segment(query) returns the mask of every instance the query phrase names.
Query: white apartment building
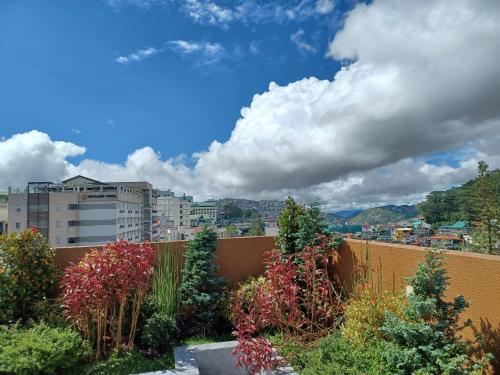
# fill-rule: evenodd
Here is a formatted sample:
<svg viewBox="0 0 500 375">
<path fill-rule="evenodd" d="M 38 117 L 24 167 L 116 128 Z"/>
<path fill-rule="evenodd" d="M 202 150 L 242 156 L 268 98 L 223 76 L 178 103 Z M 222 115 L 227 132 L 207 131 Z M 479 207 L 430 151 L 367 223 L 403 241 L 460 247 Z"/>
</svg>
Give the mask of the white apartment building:
<svg viewBox="0 0 500 375">
<path fill-rule="evenodd" d="M 37 227 L 48 240 L 49 244 L 54 247 L 78 245 L 98 245 L 121 239 L 133 242 L 140 242 L 152 235 L 153 222 L 150 215 L 148 231 L 145 231 L 145 206 L 144 189 L 136 186 L 129 186 L 123 183 L 104 183 L 81 176 L 77 176 L 57 184 L 46 182 L 30 182 L 25 192 L 9 193 L 8 226 L 9 233 L 14 232 L 19 232 L 31 227 Z"/>
<path fill-rule="evenodd" d="M 191 213 L 190 217 L 192 222 L 200 224 L 203 223 L 210 223 L 215 224 L 217 220 L 217 213 L 218 211 L 216 201 L 207 201 L 205 202 L 197 203 L 193 203 L 191 207 Z"/>
<path fill-rule="evenodd" d="M 191 222 L 190 215 L 193 198 L 185 195 L 176 197 L 173 191 L 168 190 L 166 191 L 158 191 L 157 206 L 157 211 L 160 218 L 160 240 L 171 240 L 184 239 L 188 233 L 191 227 Z"/>
<path fill-rule="evenodd" d="M 7 233 L 8 219 L 8 193 L 4 192 L 0 192 L 0 234 Z"/>
</svg>

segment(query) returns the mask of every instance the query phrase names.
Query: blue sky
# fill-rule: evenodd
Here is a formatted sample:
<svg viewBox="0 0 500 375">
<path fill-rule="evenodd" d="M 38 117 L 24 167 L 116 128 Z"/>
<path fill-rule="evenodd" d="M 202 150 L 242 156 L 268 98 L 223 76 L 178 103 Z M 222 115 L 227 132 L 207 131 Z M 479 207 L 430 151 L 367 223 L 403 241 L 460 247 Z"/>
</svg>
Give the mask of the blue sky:
<svg viewBox="0 0 500 375">
<path fill-rule="evenodd" d="M 146 7 L 136 3 L 91 0 L 15 1 L 5 0 L 0 3 L 0 47 L 3 57 L 0 61 L 1 82 L 0 89 L 2 135 L 7 136 L 35 128 L 57 139 L 63 139 L 87 146 L 86 157 L 109 162 L 122 162 L 133 149 L 149 145 L 166 157 L 191 153 L 205 149 L 213 139 L 224 141 L 228 139 L 243 106 L 249 105 L 254 94 L 266 91 L 271 80 L 283 85 L 308 76 L 330 79 L 338 68 L 338 62 L 324 57 L 328 42 L 339 22 L 332 14 L 310 16 L 301 21 L 271 17 L 260 23 L 249 21 L 215 25 L 194 22 L 178 2 L 153 3 Z M 211 63 L 210 57 L 199 54 L 185 56 L 167 43 L 178 40 L 219 46 L 225 51 Z M 148 48 L 154 48 L 162 51 L 150 57 L 124 64 L 115 60 Z M 315 51 L 298 47 L 290 38 L 297 32 Z"/>
<path fill-rule="evenodd" d="M 486 160 L 492 169 L 500 168 L 500 18 L 500 1 L 338 0 L 2 0 L 0 8 L 0 190 L 38 180 L 59 181 L 79 173 L 98 180 L 148 180 L 156 187 L 194 195 L 196 199 L 227 197 L 284 199 L 289 194 L 305 201 L 318 199 L 330 209 L 416 203 L 431 191 L 446 189 L 474 178 L 478 160 Z"/>
</svg>

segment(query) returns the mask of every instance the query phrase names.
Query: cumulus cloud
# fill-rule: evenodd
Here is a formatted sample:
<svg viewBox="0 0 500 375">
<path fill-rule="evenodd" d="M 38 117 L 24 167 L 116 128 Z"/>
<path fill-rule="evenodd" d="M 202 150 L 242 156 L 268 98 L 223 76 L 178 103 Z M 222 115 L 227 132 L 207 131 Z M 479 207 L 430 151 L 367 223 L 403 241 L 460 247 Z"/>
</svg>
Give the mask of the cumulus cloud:
<svg viewBox="0 0 500 375">
<path fill-rule="evenodd" d="M 266 92 L 254 96 L 250 105 L 241 110 L 241 116 L 227 142 L 212 141 L 208 149 L 195 154 L 195 167 L 189 167 L 180 159 L 164 159 L 151 148 L 144 148 L 131 153 L 123 165 L 86 160 L 77 165 L 67 164 L 63 156 L 83 152 L 79 146 L 62 142 L 69 151 L 59 152 L 58 167 L 53 170 L 53 175 L 78 172 L 100 179 L 149 179 L 157 186 L 194 194 L 200 198 L 228 196 L 262 198 L 279 198 L 291 194 L 307 199 L 318 197 L 333 207 L 412 202 L 420 199 L 429 191 L 464 182 L 474 176 L 477 160 L 484 159 L 494 168 L 500 168 L 500 70 L 497 63 L 500 53 L 500 2 L 496 1 L 376 0 L 369 4 L 359 4 L 347 15 L 343 29 L 336 34 L 328 48 L 328 57 L 347 62 L 331 81 L 309 77 L 282 87 L 272 82 Z M 459 161 L 449 164 L 430 163 L 434 153 L 452 152 Z"/>
<path fill-rule="evenodd" d="M 14 135 L 11 137 L 0 140 L 0 188 L 6 189 L 8 186 L 19 187 L 24 187 L 28 181 L 51 181 L 66 175 L 71 166 L 67 159 L 69 157 L 82 155 L 86 151 L 85 147 L 78 146 L 70 142 L 56 141 L 51 140 L 47 134 L 34 130 L 28 132 Z"/>
</svg>

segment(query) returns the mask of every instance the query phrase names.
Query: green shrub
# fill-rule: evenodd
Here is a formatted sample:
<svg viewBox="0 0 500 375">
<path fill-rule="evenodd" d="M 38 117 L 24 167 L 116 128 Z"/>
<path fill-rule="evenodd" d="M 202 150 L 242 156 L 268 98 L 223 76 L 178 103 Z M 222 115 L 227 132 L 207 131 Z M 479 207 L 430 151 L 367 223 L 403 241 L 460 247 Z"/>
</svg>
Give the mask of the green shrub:
<svg viewBox="0 0 500 375">
<path fill-rule="evenodd" d="M 356 296 L 350 300 L 346 309 L 345 314 L 346 320 L 342 332 L 347 339 L 354 344 L 361 345 L 373 340 L 381 339 L 383 335 L 381 328 L 384 324 L 386 311 L 392 312 L 397 317 L 403 318 L 403 311 L 406 304 L 406 300 L 402 294 L 396 295 L 387 291 L 376 296 L 370 289 L 365 288 Z"/>
<path fill-rule="evenodd" d="M 179 331 L 177 327 L 175 319 L 172 317 L 161 313 L 155 312 L 146 320 L 143 327 L 142 327 L 140 340 L 143 347 L 156 353 L 164 353 L 172 347 L 178 337 Z"/>
<path fill-rule="evenodd" d="M 58 282 L 59 272 L 55 262 L 54 251 L 48 245 L 42 234 L 35 229 L 30 229 L 20 233 L 14 233 L 8 236 L 4 235 L 0 236 L 0 323 L 11 323 L 19 319 L 25 321 L 33 317 L 33 304 L 47 297 L 48 292 Z"/>
<path fill-rule="evenodd" d="M 196 235 L 196 237 L 188 243 L 186 250 L 181 284 L 179 288 L 179 296 L 182 306 L 182 316 L 186 329 L 191 334 L 195 333 L 205 335 L 213 330 L 216 321 L 220 318 L 224 301 L 226 294 L 226 283 L 224 278 L 217 276 L 218 267 L 214 263 L 214 259 L 217 242 L 217 235 L 213 230 L 204 229 Z"/>
<path fill-rule="evenodd" d="M 65 318 L 64 314 L 64 310 L 62 305 L 62 301 L 58 299 L 43 299 L 33 304 L 33 314 L 37 322 L 42 322 L 52 327 L 66 327 L 70 325 L 70 322 Z"/>
<path fill-rule="evenodd" d="M 407 280 L 413 290 L 408 297 L 408 304 L 404 310 L 404 317 L 400 318 L 393 313 L 387 311 L 384 324 L 382 330 L 392 344 L 386 352 L 386 358 L 391 365 L 398 369 L 399 374 L 470 374 L 485 366 L 490 357 L 486 356 L 484 360 L 477 361 L 472 358 L 473 349 L 471 344 L 459 336 L 459 327 L 460 315 L 468 306 L 463 296 L 458 296 L 451 302 L 445 302 L 444 297 L 448 284 L 448 279 L 442 256 L 434 251 L 428 251 L 424 262 L 420 264 L 417 273 Z"/>
<path fill-rule="evenodd" d="M 384 359 L 385 343 L 382 341 L 373 341 L 366 345 L 359 346 L 351 343 L 344 336 L 337 332 L 326 337 L 318 341 L 313 349 L 302 352 L 292 363 L 297 368 L 303 369 L 299 372 L 303 375 L 334 375 L 343 374 L 348 375 L 371 374 L 393 374 L 395 373 Z"/>
<path fill-rule="evenodd" d="M 174 360 L 173 353 L 170 351 L 160 358 L 148 358 L 138 352 L 132 351 L 123 351 L 119 352 L 113 352 L 110 357 L 105 360 L 83 366 L 76 371 L 70 372 L 71 374 L 80 375 L 125 375 L 156 371 L 168 369 L 174 367 Z"/>
<path fill-rule="evenodd" d="M 15 325 L 10 328 L 0 325 L 0 374 L 50 374 L 70 372 L 77 365 L 91 355 L 91 349 L 89 343 L 82 339 L 79 333 L 69 328 L 52 328 L 42 323 L 29 328 L 22 329 Z"/>
<path fill-rule="evenodd" d="M 241 282 L 236 290 L 233 295 L 236 294 L 240 295 L 242 299 L 242 307 L 247 313 L 253 300 L 258 290 L 262 290 L 263 287 L 265 289 L 266 279 L 263 275 L 258 277 L 250 277 L 243 282 Z M 228 308 L 228 313 L 230 321 L 234 324 L 236 324 L 236 317 L 232 315 L 232 312 L 230 308 Z"/>
</svg>

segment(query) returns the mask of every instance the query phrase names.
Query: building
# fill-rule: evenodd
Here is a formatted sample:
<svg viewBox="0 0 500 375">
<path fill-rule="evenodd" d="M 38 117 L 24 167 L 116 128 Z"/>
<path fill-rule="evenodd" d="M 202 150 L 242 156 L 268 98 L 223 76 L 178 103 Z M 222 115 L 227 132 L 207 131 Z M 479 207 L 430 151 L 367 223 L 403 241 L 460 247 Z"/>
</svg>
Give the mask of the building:
<svg viewBox="0 0 500 375">
<path fill-rule="evenodd" d="M 468 227 L 468 223 L 465 221 L 458 221 L 451 225 L 441 226 L 440 226 L 438 230 L 438 234 L 443 235 L 460 236 L 466 234 L 467 234 L 469 228 Z"/>
<path fill-rule="evenodd" d="M 30 182 L 24 192 L 9 193 L 8 224 L 9 233 L 14 232 L 20 232 L 27 228 L 37 227 L 46 238 L 51 246 L 84 245 L 90 246 L 102 244 L 120 239 L 135 242 L 154 239 L 153 209 L 155 201 L 151 184 L 145 182 L 123 183 L 107 183 L 94 180 L 81 176 L 77 176 L 57 184 L 46 182 Z"/>
<path fill-rule="evenodd" d="M 439 234 L 429 237 L 431 246 L 449 249 L 457 250 L 462 248 L 464 243 L 464 239 L 460 237 L 454 235 L 444 234 Z"/>
<path fill-rule="evenodd" d="M 217 201 L 205 201 L 207 202 L 195 203 L 191 204 L 191 210 L 190 217 L 192 224 L 196 226 L 202 224 L 216 224 L 218 215 Z"/>
<path fill-rule="evenodd" d="M 166 191 L 158 191 L 157 206 L 157 210 L 160 222 L 160 240 L 170 240 L 185 239 L 191 227 L 191 208 L 194 197 L 185 195 L 176 197 L 173 191 L 168 190 Z"/>
<path fill-rule="evenodd" d="M 8 193 L 6 192 L 0 192 L 0 235 L 4 233 L 7 233 L 8 221 Z"/>
<path fill-rule="evenodd" d="M 393 240 L 396 241 L 401 241 L 399 242 L 407 241 L 408 237 L 413 235 L 413 228 L 405 227 L 400 227 L 402 228 L 397 228 L 393 230 Z"/>
</svg>

